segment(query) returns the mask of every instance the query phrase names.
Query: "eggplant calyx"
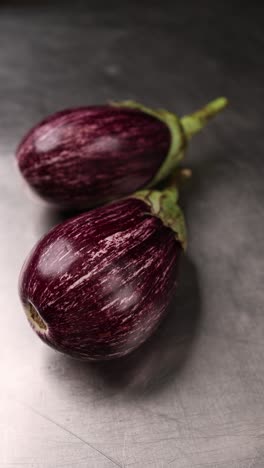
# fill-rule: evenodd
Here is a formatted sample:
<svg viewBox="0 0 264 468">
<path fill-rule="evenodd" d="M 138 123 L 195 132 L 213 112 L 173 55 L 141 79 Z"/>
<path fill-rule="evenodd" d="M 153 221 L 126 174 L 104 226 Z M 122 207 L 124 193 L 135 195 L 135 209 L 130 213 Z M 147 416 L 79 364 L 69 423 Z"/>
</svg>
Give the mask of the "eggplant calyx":
<svg viewBox="0 0 264 468">
<path fill-rule="evenodd" d="M 178 116 L 175 114 L 163 109 L 152 109 L 131 100 L 125 100 L 127 101 L 115 102 L 110 102 L 111 105 L 117 107 L 121 107 L 139 110 L 156 118 L 163 122 L 169 129 L 171 137 L 170 145 L 168 153 L 158 171 L 154 177 L 147 186 L 150 188 L 166 178 L 169 174 L 175 170 L 184 155 L 184 150 L 187 142 L 181 122 Z"/>
<path fill-rule="evenodd" d="M 223 110 L 228 105 L 228 99 L 221 97 L 210 102 L 199 110 L 180 118 L 175 114 L 163 109 L 155 109 L 149 108 L 139 103 L 129 100 L 118 102 L 110 102 L 110 105 L 117 107 L 121 107 L 139 110 L 152 116 L 162 121 L 169 129 L 171 136 L 169 151 L 158 171 L 154 177 L 147 186 L 147 188 L 151 188 L 161 181 L 167 178 L 170 173 L 174 172 L 180 162 L 183 158 L 188 141 L 206 125 L 210 119 Z"/>
<path fill-rule="evenodd" d="M 184 216 L 182 211 L 177 202 L 178 200 L 178 191 L 176 187 L 169 187 L 163 191 L 153 190 L 148 190 L 148 189 L 139 191 L 134 194 L 133 197 L 142 200 L 150 207 L 152 215 L 159 218 L 165 226 L 173 230 L 176 240 L 180 242 L 185 251 L 187 244 L 187 238 L 185 222 Z"/>
</svg>

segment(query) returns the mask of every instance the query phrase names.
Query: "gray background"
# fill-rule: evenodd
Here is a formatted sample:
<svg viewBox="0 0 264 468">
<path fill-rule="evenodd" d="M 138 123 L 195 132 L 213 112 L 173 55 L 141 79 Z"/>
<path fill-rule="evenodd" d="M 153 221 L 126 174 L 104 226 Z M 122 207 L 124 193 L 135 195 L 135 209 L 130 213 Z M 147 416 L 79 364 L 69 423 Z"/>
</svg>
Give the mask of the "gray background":
<svg viewBox="0 0 264 468">
<path fill-rule="evenodd" d="M 263 233 L 264 159 L 263 128 L 264 79 L 263 72 L 263 9 L 254 2 L 243 8 L 240 2 L 141 2 L 63 2 L 61 7 L 53 2 L 1 2 L 0 11 L 0 331 L 0 468 L 120 467 L 179 468 L 201 467 L 212 468 L 260 468 L 264 466 L 264 346 L 263 295 L 264 271 Z M 22 262 L 35 241 L 63 216 L 30 199 L 14 167 L 14 150 L 24 132 L 47 114 L 65 107 L 101 103 L 108 99 L 136 99 L 148 105 L 164 107 L 183 115 L 219 95 L 226 95 L 230 100 L 230 108 L 193 140 L 185 164 L 193 169 L 193 178 L 184 188 L 181 201 L 186 213 L 189 232 L 189 248 L 181 269 L 181 279 L 177 295 L 164 322 L 154 337 L 138 351 L 125 359 L 107 364 L 87 364 L 76 362 L 45 347 L 32 333 L 26 321 L 17 296 L 17 279 Z"/>
</svg>

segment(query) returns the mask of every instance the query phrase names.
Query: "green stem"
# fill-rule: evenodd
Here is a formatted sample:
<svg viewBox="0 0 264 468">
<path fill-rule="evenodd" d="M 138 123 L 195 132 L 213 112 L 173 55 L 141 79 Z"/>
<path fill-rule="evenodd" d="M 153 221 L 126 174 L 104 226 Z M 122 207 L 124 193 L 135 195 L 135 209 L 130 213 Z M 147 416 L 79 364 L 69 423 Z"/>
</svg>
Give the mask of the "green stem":
<svg viewBox="0 0 264 468">
<path fill-rule="evenodd" d="M 199 110 L 189 115 L 187 115 L 181 118 L 181 123 L 184 130 L 185 136 L 189 139 L 195 134 L 200 131 L 201 131 L 204 126 L 207 125 L 208 121 L 224 109 L 228 105 L 228 101 L 225 97 L 220 97 L 209 103 L 205 106 Z"/>
</svg>

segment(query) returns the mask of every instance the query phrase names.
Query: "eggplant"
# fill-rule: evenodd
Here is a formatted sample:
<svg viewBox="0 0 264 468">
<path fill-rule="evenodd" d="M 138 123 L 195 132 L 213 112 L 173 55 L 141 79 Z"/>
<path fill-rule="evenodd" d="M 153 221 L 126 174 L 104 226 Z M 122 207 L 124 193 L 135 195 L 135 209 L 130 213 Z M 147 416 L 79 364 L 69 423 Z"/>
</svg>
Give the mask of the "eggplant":
<svg viewBox="0 0 264 468">
<path fill-rule="evenodd" d="M 179 119 L 176 115 L 164 110 L 154 110 L 130 101 L 100 106 L 94 106 L 65 110 L 50 116 L 32 129 L 23 139 L 16 152 L 16 160 L 21 173 L 33 191 L 45 200 L 64 209 L 83 209 L 93 207 L 114 200 L 119 199 L 144 188 L 150 188 L 166 178 L 176 167 L 183 156 L 189 139 L 204 127 L 208 120 L 224 108 L 228 101 L 224 98 L 218 98 L 197 112 Z"/>
<path fill-rule="evenodd" d="M 170 187 L 163 191 L 145 190 L 136 193 L 132 196 L 74 217 L 55 227 L 36 244 L 22 268 L 19 284 L 19 294 L 30 325 L 39 337 L 54 349 L 80 359 L 91 360 L 106 360 L 123 356 L 140 346 L 155 330 L 165 314 L 168 305 L 177 285 L 177 275 L 180 257 L 186 245 L 186 233 L 183 214 L 177 203 L 178 194 L 176 188 Z"/>
</svg>

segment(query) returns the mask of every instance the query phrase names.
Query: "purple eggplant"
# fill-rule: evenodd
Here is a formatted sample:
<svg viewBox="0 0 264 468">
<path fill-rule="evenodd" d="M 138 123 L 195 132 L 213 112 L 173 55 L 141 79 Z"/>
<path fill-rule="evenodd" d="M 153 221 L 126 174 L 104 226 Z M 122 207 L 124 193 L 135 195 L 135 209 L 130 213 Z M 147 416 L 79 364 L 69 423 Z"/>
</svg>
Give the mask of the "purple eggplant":
<svg viewBox="0 0 264 468">
<path fill-rule="evenodd" d="M 85 107 L 62 111 L 51 116 L 33 128 L 23 139 L 17 150 L 17 162 L 22 175 L 34 192 L 47 201 L 63 208 L 83 209 L 121 198 L 144 188 L 152 187 L 165 178 L 174 170 L 182 158 L 188 141 L 193 134 L 201 130 L 208 120 L 225 107 L 227 103 L 226 98 L 219 98 L 193 114 L 179 119 L 176 115 L 163 110 L 153 110 L 130 101 L 102 106 Z"/>
<path fill-rule="evenodd" d="M 33 249 L 23 267 L 20 277 L 20 297 L 32 328 L 43 341 L 57 350 L 78 358 L 90 360 L 103 360 L 123 356 L 135 349 L 151 335 L 162 319 L 176 286 L 179 259 L 184 248 L 186 235 L 183 215 L 177 203 L 177 190 L 169 187 L 164 192 L 147 190 L 139 192 L 133 196 L 93 210 L 77 216 L 53 228 Z"/>
</svg>

